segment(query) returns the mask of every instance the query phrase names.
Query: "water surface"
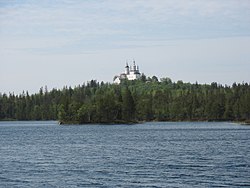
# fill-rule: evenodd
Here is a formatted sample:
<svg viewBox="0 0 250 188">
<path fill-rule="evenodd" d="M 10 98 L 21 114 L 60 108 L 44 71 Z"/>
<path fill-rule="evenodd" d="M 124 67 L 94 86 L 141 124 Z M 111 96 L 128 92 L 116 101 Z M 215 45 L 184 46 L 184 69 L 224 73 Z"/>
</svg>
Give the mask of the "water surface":
<svg viewBox="0 0 250 188">
<path fill-rule="evenodd" d="M 0 122 L 0 187 L 235 187 L 250 186 L 250 127 L 229 123 L 217 123 L 213 122 L 205 123 L 196 122 L 166 123 L 158 122 L 134 125 L 94 125 L 72 126 L 60 126 L 55 122 L 39 122 Z"/>
</svg>

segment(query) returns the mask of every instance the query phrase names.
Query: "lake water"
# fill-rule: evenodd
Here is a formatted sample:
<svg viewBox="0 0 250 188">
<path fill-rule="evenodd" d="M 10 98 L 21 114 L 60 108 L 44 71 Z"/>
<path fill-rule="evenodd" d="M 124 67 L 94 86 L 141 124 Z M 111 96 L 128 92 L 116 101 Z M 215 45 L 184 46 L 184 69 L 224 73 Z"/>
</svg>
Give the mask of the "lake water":
<svg viewBox="0 0 250 188">
<path fill-rule="evenodd" d="M 217 123 L 213 122 L 205 123 L 196 122 L 166 123 L 158 122 L 133 125 L 94 125 L 72 126 L 60 126 L 55 122 L 0 122 L 0 187 L 100 187 L 205 187 L 250 187 L 250 126 L 245 126 L 229 123 Z"/>
</svg>

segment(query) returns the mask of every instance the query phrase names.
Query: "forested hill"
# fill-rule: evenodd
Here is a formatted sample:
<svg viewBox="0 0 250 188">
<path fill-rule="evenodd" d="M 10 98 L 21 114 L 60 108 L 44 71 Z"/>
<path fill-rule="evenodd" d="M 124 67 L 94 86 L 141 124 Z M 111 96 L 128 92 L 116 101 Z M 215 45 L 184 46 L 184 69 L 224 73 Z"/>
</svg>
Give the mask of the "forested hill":
<svg viewBox="0 0 250 188">
<path fill-rule="evenodd" d="M 142 121 L 181 121 L 216 120 L 221 121 L 225 120 L 244 121 L 250 119 L 250 86 L 248 83 L 238 84 L 235 83 L 231 86 L 223 86 L 213 82 L 211 85 L 183 83 L 181 80 L 174 84 L 169 78 L 164 78 L 159 81 L 155 76 L 151 78 L 132 81 L 125 80 L 119 85 L 107 83 L 99 83 L 93 80 L 76 88 L 66 87 L 60 90 L 54 89 L 50 91 L 46 89 L 41 88 L 39 93 L 30 95 L 27 92 L 19 95 L 9 94 L 0 94 L 0 120 L 58 120 L 64 123 L 77 123 L 81 124 L 88 123 L 124 123 Z"/>
</svg>

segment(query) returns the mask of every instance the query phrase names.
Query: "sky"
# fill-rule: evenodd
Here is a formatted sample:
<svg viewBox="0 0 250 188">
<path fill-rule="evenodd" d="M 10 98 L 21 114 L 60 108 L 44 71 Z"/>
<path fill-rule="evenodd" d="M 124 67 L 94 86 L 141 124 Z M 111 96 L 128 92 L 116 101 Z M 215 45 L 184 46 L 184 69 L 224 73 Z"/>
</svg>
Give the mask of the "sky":
<svg viewBox="0 0 250 188">
<path fill-rule="evenodd" d="M 216 82 L 221 84 L 231 85 L 235 82 L 240 83 L 250 83 L 250 0 L 140 0 L 44 0 L 40 1 L 28 0 L 0 0 L 0 93 L 14 92 L 18 94 L 28 90 L 31 93 L 37 93 L 41 87 L 47 86 L 49 90 L 56 88 L 60 89 L 67 85 L 73 87 L 93 79 L 106 82 L 112 82 L 114 76 L 123 72 L 126 61 L 131 62 L 135 60 L 141 71 L 147 76 L 168 77 L 175 81 L 206 83 Z"/>
</svg>

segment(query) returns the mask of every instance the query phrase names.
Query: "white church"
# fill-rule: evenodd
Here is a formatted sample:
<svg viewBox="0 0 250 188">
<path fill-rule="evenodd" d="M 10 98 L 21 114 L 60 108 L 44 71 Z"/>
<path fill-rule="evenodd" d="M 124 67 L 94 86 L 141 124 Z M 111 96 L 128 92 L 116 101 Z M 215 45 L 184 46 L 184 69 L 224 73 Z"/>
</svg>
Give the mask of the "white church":
<svg viewBox="0 0 250 188">
<path fill-rule="evenodd" d="M 131 80 L 135 80 L 140 78 L 141 77 L 141 73 L 139 72 L 139 68 L 140 67 L 136 66 L 135 61 L 133 61 L 133 66 L 130 66 L 129 68 L 128 63 L 126 63 L 125 70 L 125 72 L 120 74 L 119 76 L 115 76 L 113 80 L 114 83 L 116 84 L 120 84 L 121 80 L 126 79 Z"/>
</svg>

